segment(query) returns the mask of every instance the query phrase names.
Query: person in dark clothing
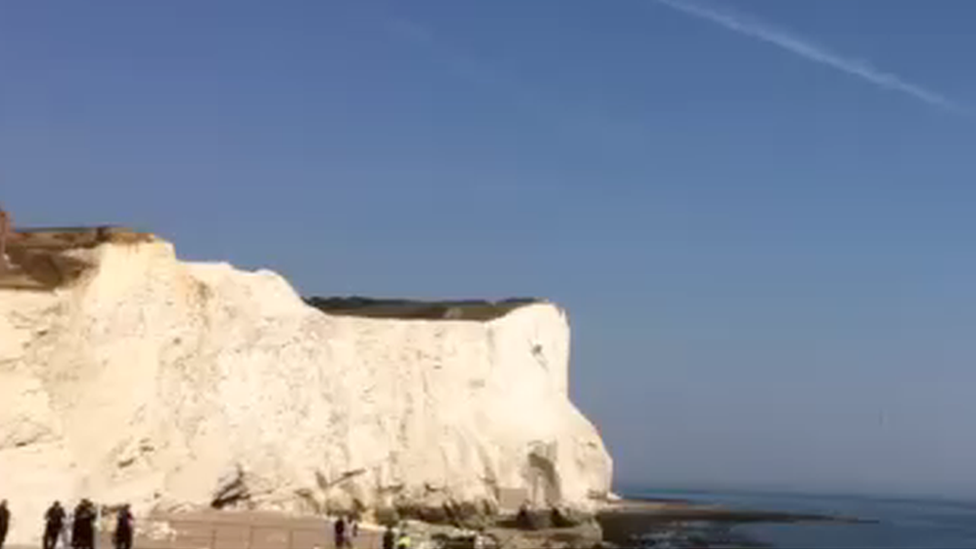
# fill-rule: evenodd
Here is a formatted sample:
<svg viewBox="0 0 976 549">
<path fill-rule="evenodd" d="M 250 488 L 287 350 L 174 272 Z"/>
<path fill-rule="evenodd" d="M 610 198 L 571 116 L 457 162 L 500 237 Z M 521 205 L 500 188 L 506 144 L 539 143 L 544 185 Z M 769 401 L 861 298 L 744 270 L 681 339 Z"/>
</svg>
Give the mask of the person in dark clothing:
<svg viewBox="0 0 976 549">
<path fill-rule="evenodd" d="M 45 529 L 43 539 L 43 549 L 53 549 L 55 548 L 63 526 L 65 517 L 65 512 L 59 501 L 55 501 L 47 511 L 45 517 Z"/>
<path fill-rule="evenodd" d="M 336 520 L 334 525 L 335 545 L 336 548 L 342 548 L 346 547 L 346 538 L 345 534 L 346 526 L 345 520 L 341 515 Z"/>
<path fill-rule="evenodd" d="M 91 501 L 86 499 L 85 502 L 85 506 L 86 512 L 84 516 L 85 520 L 84 530 L 85 538 L 85 549 L 94 549 L 95 545 L 95 523 L 98 517 L 98 514 L 95 506 Z"/>
<path fill-rule="evenodd" d="M 94 523 L 96 516 L 94 506 L 88 499 L 83 499 L 76 508 L 74 514 L 72 541 L 73 546 L 77 549 L 94 549 Z"/>
<path fill-rule="evenodd" d="M 117 515 L 117 523 L 113 539 L 116 549 L 132 549 L 133 527 L 133 518 L 128 505 L 124 505 Z"/>
<path fill-rule="evenodd" d="M 3 549 L 10 522 L 10 513 L 5 499 L 0 502 L 0 549 Z"/>
<path fill-rule="evenodd" d="M 7 250 L 7 242 L 12 232 L 12 224 L 11 215 L 1 208 L 0 209 L 0 273 L 10 269 L 11 266 L 8 261 Z"/>
<path fill-rule="evenodd" d="M 72 515 L 72 529 L 71 542 L 73 548 L 78 549 L 85 547 L 83 529 L 85 510 L 84 499 L 75 506 Z"/>
<path fill-rule="evenodd" d="M 386 529 L 383 535 L 382 542 L 382 549 L 395 549 L 396 535 L 391 525 L 387 525 Z"/>
</svg>

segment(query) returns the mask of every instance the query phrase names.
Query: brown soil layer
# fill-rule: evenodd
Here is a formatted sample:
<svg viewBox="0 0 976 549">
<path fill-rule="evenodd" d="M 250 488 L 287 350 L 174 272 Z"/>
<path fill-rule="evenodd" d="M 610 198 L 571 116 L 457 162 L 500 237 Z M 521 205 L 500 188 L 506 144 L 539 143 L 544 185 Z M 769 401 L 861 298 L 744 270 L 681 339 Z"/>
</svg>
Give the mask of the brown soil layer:
<svg viewBox="0 0 976 549">
<path fill-rule="evenodd" d="M 20 229 L 9 236 L 8 245 L 11 249 L 39 250 L 43 249 L 63 251 L 67 249 L 92 247 L 105 242 L 124 243 L 149 242 L 155 238 L 152 234 L 138 231 L 129 228 L 112 226 L 94 226 L 92 227 L 57 227 Z"/>
<path fill-rule="evenodd" d="M 8 237 L 7 254 L 10 260 L 10 266 L 0 265 L 0 288 L 30 290 L 49 290 L 69 283 L 78 278 L 90 265 L 65 253 L 72 250 L 90 248 L 108 242 L 121 244 L 153 241 L 153 235 L 119 227 L 102 226 L 98 227 L 46 228 L 19 230 Z"/>
</svg>

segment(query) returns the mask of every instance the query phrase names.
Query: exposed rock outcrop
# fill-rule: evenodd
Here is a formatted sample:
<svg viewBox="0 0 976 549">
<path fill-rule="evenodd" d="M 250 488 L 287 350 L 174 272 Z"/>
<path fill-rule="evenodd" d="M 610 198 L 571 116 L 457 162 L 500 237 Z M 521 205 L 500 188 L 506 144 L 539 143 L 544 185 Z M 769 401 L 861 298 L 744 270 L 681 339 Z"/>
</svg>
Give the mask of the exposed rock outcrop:
<svg viewBox="0 0 976 549">
<path fill-rule="evenodd" d="M 569 330 L 565 313 L 551 303 L 521 302 L 486 320 L 369 317 L 329 313 L 307 305 L 281 277 L 268 271 L 241 272 L 225 264 L 180 263 L 169 243 L 141 238 L 56 250 L 54 263 L 85 266 L 66 282 L 43 292 L 0 287 L 0 497 L 9 499 L 14 519 L 9 541 L 36 544 L 43 509 L 55 498 L 70 503 L 84 496 L 107 505 L 130 501 L 139 512 L 208 506 L 261 508 L 297 512 L 361 511 L 365 513 L 442 514 L 452 520 L 496 511 L 527 499 L 538 505 L 586 511 L 609 490 L 611 463 L 597 432 L 567 398 Z"/>
</svg>

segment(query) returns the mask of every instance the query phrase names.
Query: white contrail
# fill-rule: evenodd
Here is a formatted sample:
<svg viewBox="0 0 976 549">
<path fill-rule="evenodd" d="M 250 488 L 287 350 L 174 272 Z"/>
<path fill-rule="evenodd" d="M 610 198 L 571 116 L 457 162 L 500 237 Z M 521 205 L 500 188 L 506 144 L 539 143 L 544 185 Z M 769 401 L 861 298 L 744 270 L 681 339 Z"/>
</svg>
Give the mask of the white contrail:
<svg viewBox="0 0 976 549">
<path fill-rule="evenodd" d="M 688 15 L 714 23 L 732 31 L 776 46 L 811 61 L 830 67 L 861 79 L 885 89 L 900 92 L 935 107 L 959 114 L 971 116 L 975 113 L 969 108 L 953 101 L 938 93 L 908 81 L 894 74 L 880 70 L 867 63 L 839 54 L 788 31 L 778 28 L 752 17 L 720 11 L 683 0 L 654 0 L 657 2 Z"/>
</svg>

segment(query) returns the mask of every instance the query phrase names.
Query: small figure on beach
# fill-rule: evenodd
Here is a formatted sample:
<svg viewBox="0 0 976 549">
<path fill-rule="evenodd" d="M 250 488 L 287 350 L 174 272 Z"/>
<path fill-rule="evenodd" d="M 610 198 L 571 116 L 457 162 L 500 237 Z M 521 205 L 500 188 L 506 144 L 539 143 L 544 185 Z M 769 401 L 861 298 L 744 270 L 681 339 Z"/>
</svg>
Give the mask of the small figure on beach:
<svg viewBox="0 0 976 549">
<path fill-rule="evenodd" d="M 396 549 L 410 549 L 412 542 L 410 537 L 405 528 L 401 527 L 400 530 L 396 545 Z"/>
<path fill-rule="evenodd" d="M 130 506 L 127 504 L 121 508 L 117 514 L 117 519 L 116 528 L 113 537 L 113 541 L 116 549 L 131 549 L 133 537 L 133 517 L 130 511 Z"/>
<path fill-rule="evenodd" d="M 387 524 L 386 528 L 383 535 L 382 542 L 382 549 L 395 549 L 396 541 L 396 534 L 391 524 Z"/>
<path fill-rule="evenodd" d="M 528 512 L 528 507 L 527 503 L 522 503 L 520 506 L 516 516 L 516 524 L 521 528 L 528 528 L 530 524 L 530 520 Z"/>
<path fill-rule="evenodd" d="M 94 549 L 94 536 L 95 532 L 94 523 L 97 517 L 93 503 L 86 499 L 82 499 L 74 511 L 74 519 L 72 533 L 72 541 L 74 549 Z"/>
<path fill-rule="evenodd" d="M 346 547 L 346 523 L 344 517 L 340 515 L 335 521 L 334 526 L 335 548 L 342 548 Z"/>
<path fill-rule="evenodd" d="M 0 207 L 0 273 L 10 269 L 10 264 L 6 253 L 7 249 L 7 241 L 12 231 L 12 220 L 11 215 Z"/>
<path fill-rule="evenodd" d="M 7 500 L 0 500 L 0 549 L 3 549 L 10 522 L 10 512 L 8 508 L 7 501 Z"/>
<path fill-rule="evenodd" d="M 45 514 L 45 528 L 43 538 L 43 549 L 53 549 L 55 548 L 63 526 L 65 518 L 65 512 L 59 501 L 55 501 Z"/>
<path fill-rule="evenodd" d="M 65 549 L 71 547 L 71 535 L 73 524 L 73 512 L 65 508 L 65 513 L 64 524 L 61 529 L 61 546 Z"/>
</svg>

